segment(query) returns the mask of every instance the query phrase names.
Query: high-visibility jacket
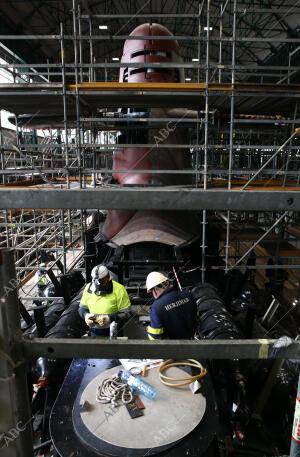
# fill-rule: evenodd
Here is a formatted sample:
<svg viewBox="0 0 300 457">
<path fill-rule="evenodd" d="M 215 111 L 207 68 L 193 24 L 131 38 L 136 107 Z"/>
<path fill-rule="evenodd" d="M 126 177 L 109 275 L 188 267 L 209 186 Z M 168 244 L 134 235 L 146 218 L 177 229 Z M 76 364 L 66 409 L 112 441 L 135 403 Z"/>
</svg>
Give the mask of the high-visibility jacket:
<svg viewBox="0 0 300 457">
<path fill-rule="evenodd" d="M 37 283 L 37 286 L 41 286 L 43 287 L 48 285 L 49 281 L 46 275 L 43 270 L 38 270 L 36 274 L 35 279 Z"/>
<path fill-rule="evenodd" d="M 110 315 L 115 314 L 131 306 L 127 291 L 123 285 L 119 283 L 112 280 L 113 289 L 111 293 L 104 295 L 98 295 L 91 290 L 92 283 L 87 284 L 84 290 L 81 300 L 80 304 L 80 308 L 90 313 L 97 314 L 106 314 Z"/>
<path fill-rule="evenodd" d="M 163 292 L 153 303 L 150 310 L 150 324 L 147 328 L 148 338 L 152 340 L 164 338 L 177 339 L 187 339 L 193 337 L 196 329 L 197 319 L 197 306 L 193 297 L 189 292 L 185 291 L 181 292 L 170 288 Z"/>
</svg>

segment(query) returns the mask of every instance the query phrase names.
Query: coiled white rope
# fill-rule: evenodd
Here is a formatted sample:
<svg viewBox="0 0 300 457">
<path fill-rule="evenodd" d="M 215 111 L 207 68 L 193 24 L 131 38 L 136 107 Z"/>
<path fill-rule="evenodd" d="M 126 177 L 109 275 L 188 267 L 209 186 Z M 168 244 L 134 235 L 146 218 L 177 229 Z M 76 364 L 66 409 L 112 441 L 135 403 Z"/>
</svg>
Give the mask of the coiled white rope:
<svg viewBox="0 0 300 457">
<path fill-rule="evenodd" d="M 122 404 L 129 404 L 133 399 L 133 392 L 132 388 L 128 385 L 123 383 L 117 374 L 109 378 L 104 379 L 101 384 L 97 389 L 96 396 L 96 400 L 101 403 L 111 403 L 114 407 L 118 407 L 121 401 Z"/>
</svg>

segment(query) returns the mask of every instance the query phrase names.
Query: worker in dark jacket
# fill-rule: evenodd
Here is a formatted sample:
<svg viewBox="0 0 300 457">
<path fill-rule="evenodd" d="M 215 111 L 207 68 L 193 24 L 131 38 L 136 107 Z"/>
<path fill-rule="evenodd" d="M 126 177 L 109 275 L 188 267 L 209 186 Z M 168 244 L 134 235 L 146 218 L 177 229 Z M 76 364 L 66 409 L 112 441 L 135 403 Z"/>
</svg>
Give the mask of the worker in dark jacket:
<svg viewBox="0 0 300 457">
<path fill-rule="evenodd" d="M 181 292 L 174 290 L 166 276 L 159 272 L 151 272 L 147 277 L 146 283 L 147 291 L 152 293 L 155 299 L 151 307 L 150 314 L 150 325 L 147 329 L 148 337 L 151 340 L 164 338 L 177 339 L 188 339 L 193 337 L 196 329 L 197 311 L 197 307 L 194 299 L 190 293 L 186 291 Z"/>
<path fill-rule="evenodd" d="M 129 313 L 131 304 L 125 287 L 121 284 L 111 279 L 109 271 L 105 265 L 98 265 L 93 269 L 91 274 L 92 278 L 92 282 L 85 287 L 81 300 L 79 308 L 79 313 L 89 327 L 92 336 L 109 336 L 110 323 L 114 321 L 118 323 L 129 317 Z"/>
</svg>

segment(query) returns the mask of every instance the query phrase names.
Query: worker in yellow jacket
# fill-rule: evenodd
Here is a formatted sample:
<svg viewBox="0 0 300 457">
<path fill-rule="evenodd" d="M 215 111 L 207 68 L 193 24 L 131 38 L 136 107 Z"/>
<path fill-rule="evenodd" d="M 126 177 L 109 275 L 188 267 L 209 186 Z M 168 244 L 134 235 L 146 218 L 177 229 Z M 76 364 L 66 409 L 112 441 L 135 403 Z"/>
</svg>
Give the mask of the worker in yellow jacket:
<svg viewBox="0 0 300 457">
<path fill-rule="evenodd" d="M 110 323 L 114 321 L 118 324 L 129 316 L 130 307 L 131 305 L 127 291 L 123 285 L 111 279 L 110 273 L 105 265 L 99 265 L 94 267 L 91 274 L 92 280 L 85 288 L 80 302 L 79 313 L 89 327 L 92 336 L 109 336 Z"/>
<path fill-rule="evenodd" d="M 49 283 L 49 279 L 47 277 L 47 273 L 45 269 L 46 267 L 46 263 L 40 263 L 39 268 L 35 275 L 35 280 L 37 288 L 38 295 L 39 297 L 43 297 L 44 296 L 44 292 Z M 40 304 L 39 301 L 38 304 Z"/>
</svg>

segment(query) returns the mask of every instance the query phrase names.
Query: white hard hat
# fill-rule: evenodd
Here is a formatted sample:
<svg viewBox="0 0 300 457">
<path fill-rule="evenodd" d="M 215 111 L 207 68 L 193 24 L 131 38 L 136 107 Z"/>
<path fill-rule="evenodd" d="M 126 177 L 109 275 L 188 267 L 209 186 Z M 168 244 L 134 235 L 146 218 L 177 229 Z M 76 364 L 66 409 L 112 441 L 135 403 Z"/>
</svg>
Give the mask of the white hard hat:
<svg viewBox="0 0 300 457">
<path fill-rule="evenodd" d="M 148 292 L 152 291 L 150 290 L 162 283 L 168 281 L 168 278 L 163 274 L 159 272 L 154 271 L 150 273 L 149 273 L 146 280 L 146 284 L 147 292 Z"/>
<path fill-rule="evenodd" d="M 46 267 L 46 263 L 42 262 L 42 264 L 41 262 L 39 266 L 42 267 Z"/>
<path fill-rule="evenodd" d="M 109 275 L 109 271 L 105 265 L 99 265 L 95 267 L 94 267 L 91 273 L 91 275 L 92 279 L 96 279 L 100 280 L 104 278 L 108 275 Z"/>
</svg>

